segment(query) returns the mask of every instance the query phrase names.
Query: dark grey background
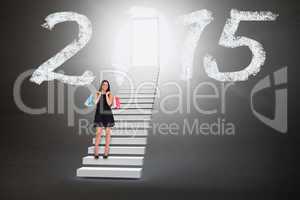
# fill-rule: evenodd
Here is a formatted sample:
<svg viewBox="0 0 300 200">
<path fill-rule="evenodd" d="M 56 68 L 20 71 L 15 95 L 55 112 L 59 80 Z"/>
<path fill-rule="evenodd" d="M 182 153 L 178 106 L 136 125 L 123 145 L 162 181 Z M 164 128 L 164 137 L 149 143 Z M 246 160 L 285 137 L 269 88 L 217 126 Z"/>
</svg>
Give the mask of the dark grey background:
<svg viewBox="0 0 300 200">
<path fill-rule="evenodd" d="M 217 1 L 209 0 L 203 1 L 180 0 L 126 1 L 106 0 L 100 1 L 84 0 L 18 1 L 12 0 L 1 3 L 1 85 L 1 137 L 0 194 L 2 199 L 84 199 L 92 198 L 123 199 L 160 198 L 181 199 L 194 197 L 198 199 L 210 198 L 221 199 L 289 199 L 297 190 L 299 173 L 297 167 L 299 138 L 297 125 L 299 109 L 298 95 L 299 75 L 299 42 L 300 8 L 299 1 L 270 0 L 266 1 L 252 0 L 221 0 Z M 191 136 L 149 135 L 142 180 L 76 179 L 76 169 L 81 166 L 81 158 L 86 154 L 87 148 L 90 144 L 92 135 L 78 136 L 78 126 L 68 128 L 66 114 L 56 114 L 30 115 L 19 111 L 13 99 L 13 84 L 17 77 L 27 69 L 35 68 L 75 38 L 77 34 L 77 28 L 73 22 L 56 25 L 53 31 L 48 31 L 40 27 L 45 17 L 50 13 L 62 11 L 72 11 L 87 15 L 92 22 L 94 31 L 92 40 L 82 51 L 64 65 L 65 72 L 71 74 L 81 74 L 86 70 L 105 70 L 110 63 L 110 52 L 113 40 L 111 36 L 122 22 L 122 12 L 132 5 L 142 5 L 156 8 L 164 12 L 170 18 L 204 8 L 213 11 L 215 20 L 206 28 L 202 35 L 198 45 L 195 58 L 194 76 L 192 86 L 209 79 L 204 73 L 202 63 L 203 55 L 208 52 L 212 53 L 224 67 L 224 71 L 234 71 L 231 66 L 244 66 L 252 60 L 247 47 L 231 49 L 218 46 L 218 41 L 225 22 L 231 9 L 263 11 L 269 10 L 280 15 L 276 22 L 242 22 L 236 34 L 253 38 L 262 43 L 267 53 L 267 59 L 265 65 L 259 74 L 248 81 L 239 83 L 231 87 L 227 95 L 227 105 L 226 119 L 237 125 L 236 136 Z M 249 94 L 253 86 L 262 78 L 285 65 L 288 66 L 288 122 L 289 130 L 287 134 L 282 134 L 266 126 L 252 115 L 249 104 Z M 46 105 L 47 84 L 39 85 L 27 81 L 22 85 L 22 97 L 25 103 L 33 107 L 38 107 Z M 209 122 L 224 116 L 220 113 L 209 116 L 200 115 L 194 110 L 189 114 L 168 115 L 160 113 L 153 116 L 153 122 L 174 122 L 182 123 L 183 117 L 191 120 L 198 118 L 203 122 Z M 180 65 L 175 59 L 169 66 L 162 66 L 160 84 L 170 80 L 175 80 L 184 87 L 185 83 L 179 81 Z M 274 96 L 272 90 L 257 96 L 257 109 L 269 116 L 273 116 Z M 80 106 L 88 93 L 84 87 L 75 100 Z M 164 88 L 161 92 L 165 95 L 172 92 L 172 88 Z M 86 116 L 75 116 L 92 120 L 93 114 Z M 209 105 L 219 107 L 218 102 L 211 101 Z"/>
</svg>

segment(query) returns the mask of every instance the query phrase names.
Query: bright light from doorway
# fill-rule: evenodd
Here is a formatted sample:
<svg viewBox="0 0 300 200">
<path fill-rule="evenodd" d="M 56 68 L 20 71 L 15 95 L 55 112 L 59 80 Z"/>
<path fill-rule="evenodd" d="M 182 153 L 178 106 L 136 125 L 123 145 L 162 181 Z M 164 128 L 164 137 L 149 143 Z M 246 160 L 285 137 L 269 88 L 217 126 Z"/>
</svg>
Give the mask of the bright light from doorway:
<svg viewBox="0 0 300 200">
<path fill-rule="evenodd" d="M 132 52 L 131 56 L 132 62 L 132 66 L 159 66 L 159 37 L 158 22 L 158 18 L 154 18 L 150 17 L 152 18 L 133 18 L 132 21 Z"/>
<path fill-rule="evenodd" d="M 128 14 L 133 18 L 153 18 L 158 17 L 158 13 L 156 9 L 152 8 L 149 8 L 140 6 L 134 6 L 129 9 Z"/>
<path fill-rule="evenodd" d="M 115 40 L 111 60 L 113 68 L 126 72 L 133 67 L 135 68 L 144 67 L 154 68 L 159 67 L 166 69 L 166 66 L 169 66 L 169 62 L 173 62 L 173 57 L 177 58 L 176 52 L 177 40 L 174 40 L 174 31 L 171 31 L 172 22 L 162 13 L 153 8 L 139 7 L 141 6 L 133 6 L 126 12 L 128 16 L 115 36 Z M 118 85 L 123 84 L 123 78 L 118 75 L 117 80 Z"/>
</svg>

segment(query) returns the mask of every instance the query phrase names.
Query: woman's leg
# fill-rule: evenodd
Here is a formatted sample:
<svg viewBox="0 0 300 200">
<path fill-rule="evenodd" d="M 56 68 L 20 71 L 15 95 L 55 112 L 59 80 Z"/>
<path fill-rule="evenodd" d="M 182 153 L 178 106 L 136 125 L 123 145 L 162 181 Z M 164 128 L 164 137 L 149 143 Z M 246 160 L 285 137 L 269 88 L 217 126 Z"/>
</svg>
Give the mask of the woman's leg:
<svg viewBox="0 0 300 200">
<path fill-rule="evenodd" d="M 98 155 L 99 151 L 99 144 L 101 140 L 102 128 L 101 127 L 97 127 L 96 130 L 96 134 L 95 145 L 94 149 L 95 155 Z"/>
<path fill-rule="evenodd" d="M 110 140 L 111 128 L 110 127 L 106 127 L 106 136 L 105 147 L 104 154 L 107 155 L 108 155 L 109 151 Z"/>
</svg>

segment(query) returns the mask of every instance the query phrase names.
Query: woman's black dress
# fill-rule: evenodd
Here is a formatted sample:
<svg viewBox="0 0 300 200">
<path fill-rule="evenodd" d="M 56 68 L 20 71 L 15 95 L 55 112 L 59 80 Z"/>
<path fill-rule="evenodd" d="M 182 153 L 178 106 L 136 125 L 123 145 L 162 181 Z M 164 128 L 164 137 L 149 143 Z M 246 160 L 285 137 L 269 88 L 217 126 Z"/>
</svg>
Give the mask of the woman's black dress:
<svg viewBox="0 0 300 200">
<path fill-rule="evenodd" d="M 94 120 L 94 127 L 113 127 L 115 124 L 114 118 L 113 116 L 111 107 L 108 104 L 106 98 L 106 94 L 101 94 L 101 96 L 96 106 L 96 110 Z"/>
</svg>

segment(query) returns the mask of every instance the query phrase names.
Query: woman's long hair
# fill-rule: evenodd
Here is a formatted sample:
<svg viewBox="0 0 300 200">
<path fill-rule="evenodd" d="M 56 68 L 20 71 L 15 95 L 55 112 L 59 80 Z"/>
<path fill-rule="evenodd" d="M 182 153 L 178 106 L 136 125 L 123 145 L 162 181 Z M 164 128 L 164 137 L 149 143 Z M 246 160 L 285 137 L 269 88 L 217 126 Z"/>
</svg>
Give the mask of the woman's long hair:
<svg viewBox="0 0 300 200">
<path fill-rule="evenodd" d="M 100 85 L 99 91 L 101 92 L 102 90 L 102 86 L 104 82 L 107 82 L 108 84 L 108 88 L 106 92 L 110 91 L 110 84 L 108 80 L 102 80 L 101 84 Z"/>
</svg>

